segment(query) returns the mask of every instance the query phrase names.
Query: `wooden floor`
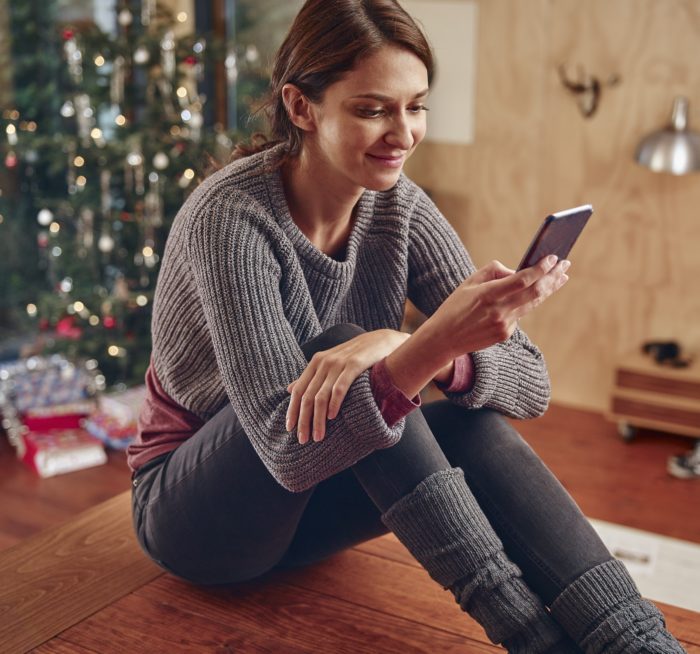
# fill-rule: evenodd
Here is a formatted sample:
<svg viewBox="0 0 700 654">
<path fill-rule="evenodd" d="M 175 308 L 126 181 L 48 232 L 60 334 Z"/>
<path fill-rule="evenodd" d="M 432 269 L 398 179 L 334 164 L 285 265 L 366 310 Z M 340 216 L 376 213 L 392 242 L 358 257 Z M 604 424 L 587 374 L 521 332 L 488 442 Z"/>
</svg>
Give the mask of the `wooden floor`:
<svg viewBox="0 0 700 654">
<path fill-rule="evenodd" d="M 131 567 L 141 571 L 130 592 L 115 592 L 114 602 L 90 604 L 80 620 L 68 621 L 64 630 L 32 651 L 45 653 L 178 652 L 479 652 L 498 651 L 489 644 L 481 628 L 459 611 L 450 595 L 436 585 L 391 534 L 369 542 L 304 570 L 277 572 L 234 589 L 199 589 L 137 562 Z M 553 406 L 542 420 L 518 423 L 518 428 L 573 495 L 588 516 L 700 543 L 700 522 L 697 511 L 700 498 L 700 482 L 674 480 L 665 473 L 666 456 L 689 448 L 689 440 L 646 433 L 630 445 L 619 441 L 614 427 L 595 414 Z M 107 466 L 41 481 L 15 461 L 4 442 L 0 447 L 0 548 L 14 546 L 10 551 L 19 556 L 24 551 L 19 542 L 57 524 L 110 497 L 124 493 L 111 504 L 122 503 L 128 511 L 128 475 L 122 454 L 113 454 Z M 671 630 L 683 641 L 688 652 L 700 654 L 700 615 L 672 607 L 663 607 Z M 78 571 L 66 571 L 66 576 L 52 585 L 74 588 L 78 581 L 85 599 L 99 589 L 81 579 Z M 0 590 L 0 635 L 5 610 Z M 97 534 L 83 537 L 85 543 L 101 542 Z M 36 588 L 28 603 L 49 590 Z M 35 628 L 47 619 L 37 612 Z"/>
</svg>

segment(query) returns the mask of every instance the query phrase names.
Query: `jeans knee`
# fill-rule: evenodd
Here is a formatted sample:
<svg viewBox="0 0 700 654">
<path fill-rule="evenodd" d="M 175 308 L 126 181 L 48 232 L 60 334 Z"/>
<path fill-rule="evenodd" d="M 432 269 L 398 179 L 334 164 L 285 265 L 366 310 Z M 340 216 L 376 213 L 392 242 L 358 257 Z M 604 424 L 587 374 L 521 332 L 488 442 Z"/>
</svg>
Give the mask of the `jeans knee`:
<svg viewBox="0 0 700 654">
<path fill-rule="evenodd" d="M 304 343 L 302 349 L 308 360 L 316 351 L 323 351 L 350 340 L 367 331 L 354 323 L 340 323 L 330 327 L 317 336 Z"/>
</svg>

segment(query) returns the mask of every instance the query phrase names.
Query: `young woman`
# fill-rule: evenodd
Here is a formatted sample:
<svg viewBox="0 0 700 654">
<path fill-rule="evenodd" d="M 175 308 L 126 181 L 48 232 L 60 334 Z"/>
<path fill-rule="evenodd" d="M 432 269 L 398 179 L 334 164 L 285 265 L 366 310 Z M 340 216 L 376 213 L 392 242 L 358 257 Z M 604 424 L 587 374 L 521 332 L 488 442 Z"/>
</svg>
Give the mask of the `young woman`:
<svg viewBox="0 0 700 654">
<path fill-rule="evenodd" d="M 276 567 L 305 565 L 392 530 L 438 583 L 484 627 L 491 640 L 512 652 L 682 652 L 655 607 L 642 599 L 624 567 L 615 561 L 565 490 L 504 418 L 540 416 L 548 404 L 549 382 L 541 355 L 516 322 L 566 283 L 568 263 L 545 260 L 517 274 L 496 261 L 476 271 L 454 230 L 422 191 L 402 174 L 403 164 L 424 137 L 433 58 L 424 36 L 395 0 L 307 0 L 276 57 L 269 104 L 273 140 L 257 147 L 238 148 L 239 159 L 206 179 L 190 196 L 174 221 L 164 255 L 154 304 L 152 359 L 146 378 L 149 392 L 136 443 L 129 449 L 135 526 L 141 546 L 162 567 L 197 584 L 227 584 L 253 578 Z M 399 332 L 407 296 L 429 319 L 412 335 Z M 422 407 L 419 392 L 432 379 L 440 385 L 449 399 Z"/>
</svg>

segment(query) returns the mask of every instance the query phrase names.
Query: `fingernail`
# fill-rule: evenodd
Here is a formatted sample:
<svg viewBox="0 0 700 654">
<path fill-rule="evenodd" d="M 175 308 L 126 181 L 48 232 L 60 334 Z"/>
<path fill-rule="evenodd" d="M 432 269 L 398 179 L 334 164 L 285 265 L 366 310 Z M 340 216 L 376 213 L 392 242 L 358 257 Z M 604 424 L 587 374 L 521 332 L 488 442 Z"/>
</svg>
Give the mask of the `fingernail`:
<svg viewBox="0 0 700 654">
<path fill-rule="evenodd" d="M 546 260 L 546 262 L 549 266 L 553 266 L 557 263 L 558 259 L 559 258 L 555 255 L 549 255 Z"/>
<path fill-rule="evenodd" d="M 570 267 L 571 266 L 571 262 L 567 260 L 564 260 L 562 263 L 562 272 L 566 272 Z"/>
</svg>

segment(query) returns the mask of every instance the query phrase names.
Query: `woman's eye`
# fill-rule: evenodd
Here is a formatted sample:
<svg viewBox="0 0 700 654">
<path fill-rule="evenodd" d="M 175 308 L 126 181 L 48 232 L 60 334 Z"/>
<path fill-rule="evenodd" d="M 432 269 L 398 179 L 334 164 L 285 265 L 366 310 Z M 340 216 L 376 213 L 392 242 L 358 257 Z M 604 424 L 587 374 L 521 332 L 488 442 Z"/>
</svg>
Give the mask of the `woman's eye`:
<svg viewBox="0 0 700 654">
<path fill-rule="evenodd" d="M 409 111 L 413 113 L 418 113 L 422 111 L 429 111 L 429 109 L 427 106 L 420 104 L 422 105 L 415 105 L 411 107 L 409 107 Z"/>
<path fill-rule="evenodd" d="M 362 117 L 373 118 L 379 117 L 383 114 L 383 110 L 375 108 L 361 108 L 357 111 Z"/>
</svg>

